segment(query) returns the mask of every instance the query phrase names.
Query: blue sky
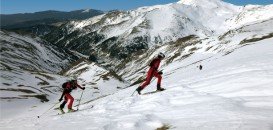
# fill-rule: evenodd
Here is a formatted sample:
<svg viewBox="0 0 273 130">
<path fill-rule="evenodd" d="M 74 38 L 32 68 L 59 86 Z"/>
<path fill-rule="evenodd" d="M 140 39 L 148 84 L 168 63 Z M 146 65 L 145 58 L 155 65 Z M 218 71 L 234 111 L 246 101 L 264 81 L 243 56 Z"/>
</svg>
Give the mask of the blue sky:
<svg viewBox="0 0 273 130">
<path fill-rule="evenodd" d="M 19 13 L 34 12 L 47 10 L 51 10 L 68 11 L 80 9 L 88 9 L 86 8 L 96 9 L 100 10 L 107 11 L 115 9 L 124 10 L 128 10 L 137 8 L 137 7 L 154 5 L 159 4 L 165 4 L 179 1 L 177 0 L 0 0 L 1 2 L 1 14 L 8 14 Z M 257 4 L 263 5 L 268 4 L 273 4 L 273 0 L 223 0 L 225 1 L 236 5 Z"/>
</svg>

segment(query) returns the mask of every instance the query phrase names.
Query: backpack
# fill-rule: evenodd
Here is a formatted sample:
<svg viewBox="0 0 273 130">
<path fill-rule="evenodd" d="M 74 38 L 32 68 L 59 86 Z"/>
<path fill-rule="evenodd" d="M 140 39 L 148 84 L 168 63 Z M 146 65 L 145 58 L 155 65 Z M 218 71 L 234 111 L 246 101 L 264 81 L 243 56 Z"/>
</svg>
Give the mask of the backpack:
<svg viewBox="0 0 273 130">
<path fill-rule="evenodd" d="M 69 82 L 66 82 L 62 84 L 62 88 L 64 89 L 68 89 L 72 90 L 77 88 L 73 83 Z M 70 84 L 69 86 L 71 86 L 67 88 L 67 85 Z"/>
<path fill-rule="evenodd" d="M 153 60 L 152 58 L 152 62 L 151 60 L 149 66 L 152 67 L 155 63 L 157 59 L 158 58 L 154 58 Z"/>
<path fill-rule="evenodd" d="M 69 82 L 66 82 L 62 84 L 62 87 L 64 90 Z"/>
</svg>

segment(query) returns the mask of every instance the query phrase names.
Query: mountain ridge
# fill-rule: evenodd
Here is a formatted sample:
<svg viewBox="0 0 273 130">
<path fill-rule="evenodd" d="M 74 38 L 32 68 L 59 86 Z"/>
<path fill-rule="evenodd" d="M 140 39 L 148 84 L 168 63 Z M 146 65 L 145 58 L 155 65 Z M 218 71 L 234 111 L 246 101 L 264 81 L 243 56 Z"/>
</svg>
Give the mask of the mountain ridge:
<svg viewBox="0 0 273 130">
<path fill-rule="evenodd" d="M 273 5 L 261 6 L 235 6 L 221 1 L 217 1 L 218 3 L 216 7 L 203 6 L 200 2 L 198 6 L 185 5 L 177 3 L 173 3 L 164 5 L 141 7 L 134 10 L 126 11 L 114 11 L 88 19 L 77 21 L 72 21 L 53 31 L 52 34 L 45 35 L 45 39 L 46 39 L 60 47 L 67 48 L 78 52 L 97 60 L 97 62 L 104 63 L 102 62 L 111 63 L 106 66 L 115 66 L 115 64 L 125 64 L 122 62 L 130 58 L 134 55 L 165 44 L 170 42 L 174 42 L 180 38 L 186 37 L 190 35 L 195 35 L 203 39 L 209 37 L 219 36 L 229 31 L 249 24 L 258 23 L 271 18 L 273 13 L 267 13 L 269 12 L 273 12 Z M 266 13 L 268 15 L 262 15 Z"/>
</svg>

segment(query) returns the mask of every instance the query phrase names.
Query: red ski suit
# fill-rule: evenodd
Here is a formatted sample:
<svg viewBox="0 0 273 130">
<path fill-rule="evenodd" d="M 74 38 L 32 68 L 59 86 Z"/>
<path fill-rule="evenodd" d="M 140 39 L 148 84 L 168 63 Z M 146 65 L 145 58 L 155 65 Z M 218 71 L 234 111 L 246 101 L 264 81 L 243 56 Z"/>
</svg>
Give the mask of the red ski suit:
<svg viewBox="0 0 273 130">
<path fill-rule="evenodd" d="M 72 90 L 77 88 L 78 87 L 82 89 L 83 89 L 81 86 L 76 83 L 67 82 L 65 88 L 61 97 L 61 99 L 64 95 L 64 99 L 65 99 L 62 105 L 63 108 L 64 106 L 69 100 L 68 109 L 72 109 L 72 104 L 73 106 L 74 99 L 70 94 L 70 93 Z"/>
<path fill-rule="evenodd" d="M 149 70 L 148 71 L 146 79 L 142 84 L 140 87 L 143 89 L 148 85 L 149 85 L 152 78 L 154 77 L 158 78 L 157 84 L 160 85 L 161 85 L 161 81 L 162 77 L 159 73 L 158 75 L 158 69 L 160 65 L 161 60 L 160 58 L 157 58 L 153 59 L 149 66 L 150 66 Z"/>
</svg>

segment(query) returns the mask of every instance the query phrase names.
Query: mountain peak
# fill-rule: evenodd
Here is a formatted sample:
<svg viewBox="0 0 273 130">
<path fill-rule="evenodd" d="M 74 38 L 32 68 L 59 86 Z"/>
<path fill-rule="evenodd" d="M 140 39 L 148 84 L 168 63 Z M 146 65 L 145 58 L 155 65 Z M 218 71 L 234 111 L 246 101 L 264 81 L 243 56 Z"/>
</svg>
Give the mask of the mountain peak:
<svg viewBox="0 0 273 130">
<path fill-rule="evenodd" d="M 188 5 L 196 5 L 199 4 L 197 5 L 202 4 L 215 2 L 219 2 L 222 0 L 181 0 L 177 3 Z"/>
<path fill-rule="evenodd" d="M 81 12 L 84 13 L 88 13 L 92 10 L 90 9 L 85 9 Z"/>
</svg>

